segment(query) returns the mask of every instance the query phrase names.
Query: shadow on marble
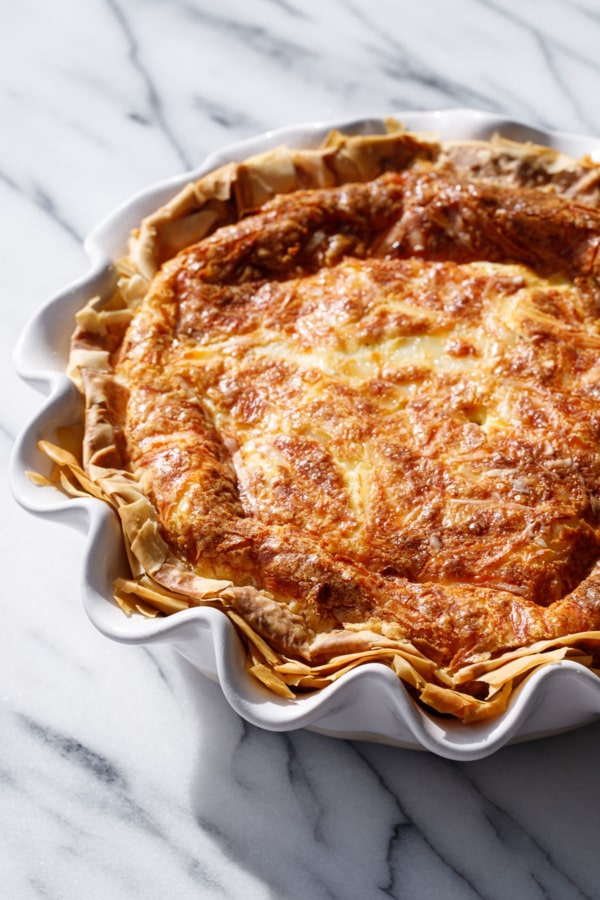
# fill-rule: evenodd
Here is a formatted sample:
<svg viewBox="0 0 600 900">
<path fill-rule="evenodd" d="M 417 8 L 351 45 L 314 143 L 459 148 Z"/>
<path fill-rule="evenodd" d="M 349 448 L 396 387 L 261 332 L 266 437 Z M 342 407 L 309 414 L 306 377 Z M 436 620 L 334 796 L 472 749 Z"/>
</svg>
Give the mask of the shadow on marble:
<svg viewBox="0 0 600 900">
<path fill-rule="evenodd" d="M 197 759 L 190 789 L 192 810 L 199 828 L 210 836 L 232 865 L 250 873 L 260 887 L 256 897 L 362 900 L 381 897 L 507 898 L 510 892 L 523 897 L 577 898 L 598 896 L 597 830 L 600 823 L 600 770 L 596 764 L 600 724 L 552 738 L 505 748 L 491 758 L 462 764 L 422 752 L 326 737 L 303 730 L 289 733 L 268 733 L 244 722 L 230 709 L 217 686 L 200 675 L 189 663 L 182 661 L 186 699 L 198 722 Z"/>
</svg>

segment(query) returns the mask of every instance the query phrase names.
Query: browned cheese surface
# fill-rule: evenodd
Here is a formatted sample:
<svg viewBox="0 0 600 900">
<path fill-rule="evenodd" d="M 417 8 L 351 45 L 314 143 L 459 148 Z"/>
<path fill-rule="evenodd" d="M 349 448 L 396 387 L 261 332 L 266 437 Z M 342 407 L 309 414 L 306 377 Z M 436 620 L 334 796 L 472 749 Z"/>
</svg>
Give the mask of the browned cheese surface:
<svg viewBox="0 0 600 900">
<path fill-rule="evenodd" d="M 292 617 L 266 610 L 257 590 L 247 592 L 246 618 L 284 652 L 309 658 L 314 637 L 340 631 L 346 623 L 396 623 L 398 631 L 445 665 L 564 633 L 600 627 L 599 525 L 600 427 L 600 338 L 596 258 L 600 218 L 593 210 L 541 192 L 412 171 L 371 182 L 281 196 L 237 224 L 223 228 L 163 265 L 131 326 L 116 361 L 117 377 L 130 391 L 125 428 L 130 463 L 156 506 L 165 537 L 177 553 L 200 574 L 225 578 L 268 592 Z"/>
</svg>

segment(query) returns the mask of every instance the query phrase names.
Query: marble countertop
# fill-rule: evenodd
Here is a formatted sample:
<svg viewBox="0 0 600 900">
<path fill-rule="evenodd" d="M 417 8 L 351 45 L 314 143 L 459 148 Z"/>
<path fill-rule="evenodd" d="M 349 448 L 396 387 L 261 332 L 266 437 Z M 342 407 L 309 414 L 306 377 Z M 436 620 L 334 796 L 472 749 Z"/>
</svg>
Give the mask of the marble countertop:
<svg viewBox="0 0 600 900">
<path fill-rule="evenodd" d="M 321 736 L 310 732 L 267 733 L 239 720 L 214 684 L 164 646 L 150 650 L 113 644 L 93 629 L 80 603 L 82 535 L 29 515 L 14 503 L 4 476 L 1 545 L 3 578 L 0 647 L 0 896 L 18 900 L 33 898 L 323 898 L 557 898 L 600 898 L 600 775 L 597 763 L 600 723 L 555 737 L 505 748 L 488 759 L 463 764 L 420 752 Z M 467 106 L 499 113 L 543 127 L 600 135 L 600 13 L 594 0 L 518 3 L 511 0 L 427 0 L 421 4 L 304 0 L 219 0 L 85 0 L 23 0 L 0 11 L 0 183 L 3 259 L 0 275 L 2 316 L 0 451 L 5 474 L 13 441 L 40 401 L 15 374 L 10 354 L 25 323 L 44 301 L 87 269 L 81 240 L 101 217 L 146 185 L 196 165 L 214 148 L 290 123 L 410 110 Z"/>
</svg>

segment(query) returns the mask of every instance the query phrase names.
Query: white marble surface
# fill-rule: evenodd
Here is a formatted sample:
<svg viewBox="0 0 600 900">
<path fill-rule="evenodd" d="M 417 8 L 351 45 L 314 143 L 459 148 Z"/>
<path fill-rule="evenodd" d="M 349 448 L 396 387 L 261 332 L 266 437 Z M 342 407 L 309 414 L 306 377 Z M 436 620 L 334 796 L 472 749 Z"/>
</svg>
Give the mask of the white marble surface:
<svg viewBox="0 0 600 900">
<path fill-rule="evenodd" d="M 600 898 L 600 811 L 599 724 L 551 739 L 510 747 L 483 761 L 457 764 L 428 754 L 327 738 L 307 732 L 268 734 L 238 720 L 215 687 L 166 648 L 144 649 L 111 644 L 91 627 L 79 602 L 81 535 L 30 516 L 11 500 L 6 477 L 2 480 L 0 678 L 0 897 L 15 898 L 330 898 Z M 554 128 L 600 135 L 600 10 L 595 0 L 516 2 L 505 0 L 424 0 L 420 4 L 375 0 L 368 3 L 307 0 L 171 0 L 25 0 L 0 7 L 0 204 L 3 253 L 0 280 L 2 311 L 0 452 L 5 473 L 13 440 L 40 401 L 12 370 L 11 351 L 24 324 L 45 299 L 87 269 L 81 238 L 113 207 L 149 183 L 184 170 L 223 144 L 292 122 L 421 108 L 473 106 Z"/>
</svg>

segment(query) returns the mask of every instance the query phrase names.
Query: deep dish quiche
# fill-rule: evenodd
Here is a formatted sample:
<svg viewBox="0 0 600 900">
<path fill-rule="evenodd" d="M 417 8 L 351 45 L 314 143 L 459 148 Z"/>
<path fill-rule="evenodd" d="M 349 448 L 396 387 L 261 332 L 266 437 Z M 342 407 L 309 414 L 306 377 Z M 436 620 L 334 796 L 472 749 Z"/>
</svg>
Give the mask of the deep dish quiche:
<svg viewBox="0 0 600 900">
<path fill-rule="evenodd" d="M 121 517 L 132 573 L 115 584 L 115 597 L 127 612 L 156 616 L 206 603 L 224 610 L 242 634 L 252 674 L 283 696 L 321 688 L 354 666 L 374 659 L 392 667 L 414 696 L 431 709 L 470 721 L 499 713 L 525 675 L 541 665 L 570 657 L 595 670 L 600 629 L 600 169 L 589 160 L 574 161 L 545 148 L 498 139 L 488 142 L 441 142 L 391 124 L 386 135 L 346 136 L 335 132 L 319 150 L 280 149 L 218 170 L 187 187 L 135 231 L 112 298 L 94 298 L 78 315 L 69 368 L 85 399 L 86 414 L 81 455 L 46 443 L 66 490 L 97 495 L 113 505 Z"/>
</svg>

